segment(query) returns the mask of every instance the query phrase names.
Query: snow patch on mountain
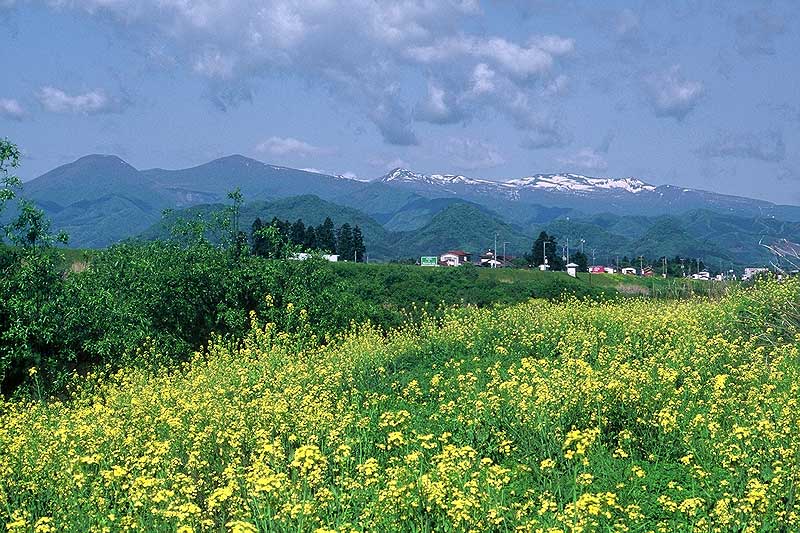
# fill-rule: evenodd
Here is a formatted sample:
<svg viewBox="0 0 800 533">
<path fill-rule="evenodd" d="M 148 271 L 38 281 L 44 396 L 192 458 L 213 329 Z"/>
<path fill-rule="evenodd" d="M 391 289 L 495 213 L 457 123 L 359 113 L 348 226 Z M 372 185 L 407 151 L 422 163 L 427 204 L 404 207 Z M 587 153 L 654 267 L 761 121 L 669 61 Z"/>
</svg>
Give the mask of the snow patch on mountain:
<svg viewBox="0 0 800 533">
<path fill-rule="evenodd" d="M 581 194 L 604 191 L 617 191 L 635 194 L 645 191 L 654 191 L 656 187 L 634 178 L 602 178 L 592 177 L 576 174 L 541 174 L 503 181 L 497 181 L 469 178 L 461 175 L 443 174 L 437 174 L 427 175 L 413 172 L 407 169 L 397 168 L 378 180 L 383 182 L 427 184 L 433 186 L 465 185 L 495 189 L 502 192 L 514 194 L 525 189 L 535 189 L 577 193 Z"/>
</svg>

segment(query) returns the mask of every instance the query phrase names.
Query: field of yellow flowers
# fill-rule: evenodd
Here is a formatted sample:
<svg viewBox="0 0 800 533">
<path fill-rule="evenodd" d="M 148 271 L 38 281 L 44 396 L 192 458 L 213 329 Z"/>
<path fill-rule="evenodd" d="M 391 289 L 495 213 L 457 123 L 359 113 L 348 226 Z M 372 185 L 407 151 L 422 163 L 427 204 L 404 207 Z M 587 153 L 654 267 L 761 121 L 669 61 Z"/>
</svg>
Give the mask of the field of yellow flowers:
<svg viewBox="0 0 800 533">
<path fill-rule="evenodd" d="M 800 531 L 800 335 L 788 314 L 796 311 L 800 287 L 797 283 L 770 283 L 714 301 L 535 302 L 491 310 L 455 309 L 439 320 L 421 319 L 387 334 L 365 324 L 335 338 L 317 339 L 308 330 L 288 335 L 256 320 L 247 340 L 235 347 L 216 340 L 184 367 L 155 373 L 137 370 L 76 378 L 69 400 L 0 401 L 0 520 L 9 532 L 100 531 L 311 531 L 569 531 Z M 293 310 L 302 323 L 304 311 Z"/>
</svg>

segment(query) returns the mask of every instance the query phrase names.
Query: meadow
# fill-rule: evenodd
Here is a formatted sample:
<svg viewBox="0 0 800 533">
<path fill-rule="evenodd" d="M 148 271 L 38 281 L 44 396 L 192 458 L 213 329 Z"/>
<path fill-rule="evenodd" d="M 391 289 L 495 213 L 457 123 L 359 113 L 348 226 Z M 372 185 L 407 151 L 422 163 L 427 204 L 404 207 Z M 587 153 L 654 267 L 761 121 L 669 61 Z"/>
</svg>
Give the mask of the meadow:
<svg viewBox="0 0 800 533">
<path fill-rule="evenodd" d="M 134 367 L 73 377 L 66 398 L 0 399 L 0 520 L 9 532 L 97 531 L 293 531 L 528 531 L 535 532 L 644 531 L 792 531 L 800 529 L 800 332 L 797 319 L 800 283 L 764 282 L 751 289 L 732 289 L 721 299 L 656 300 L 538 299 L 504 307 L 456 307 L 435 316 L 420 312 L 389 332 L 369 324 L 358 324 L 321 342 L 305 309 L 283 300 L 281 314 L 292 328 L 281 328 L 251 313 L 249 330 L 241 341 L 215 337 L 186 363 L 157 370 Z M 273 296 L 263 294 L 264 306 L 276 305 Z M 29 378 L 37 384 L 37 368 L 29 368 Z"/>
</svg>

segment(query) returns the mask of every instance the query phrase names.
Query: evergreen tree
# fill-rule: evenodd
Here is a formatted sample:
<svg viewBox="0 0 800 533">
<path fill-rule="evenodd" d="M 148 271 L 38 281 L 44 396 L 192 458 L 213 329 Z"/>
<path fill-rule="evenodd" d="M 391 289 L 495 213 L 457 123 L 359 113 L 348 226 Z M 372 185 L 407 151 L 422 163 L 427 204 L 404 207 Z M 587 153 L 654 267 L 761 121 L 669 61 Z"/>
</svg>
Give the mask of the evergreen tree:
<svg viewBox="0 0 800 533">
<path fill-rule="evenodd" d="M 563 261 L 560 256 L 557 256 L 557 242 L 554 236 L 549 236 L 546 232 L 542 231 L 532 246 L 532 252 L 533 266 L 538 266 L 544 263 L 545 257 L 551 270 L 559 270 L 563 269 Z"/>
<path fill-rule="evenodd" d="M 337 235 L 337 245 L 336 252 L 340 257 L 340 259 L 349 261 L 354 259 L 353 233 L 351 227 L 348 223 L 344 223 L 338 230 Z"/>
<path fill-rule="evenodd" d="M 318 246 L 316 229 L 312 226 L 308 226 L 304 236 L 303 245 L 306 250 L 317 250 L 319 246 Z"/>
<path fill-rule="evenodd" d="M 330 253 L 334 253 L 337 249 L 336 237 L 334 233 L 334 226 L 329 216 L 325 220 L 316 230 L 316 234 L 319 251 Z"/>
<path fill-rule="evenodd" d="M 251 229 L 251 243 L 253 255 L 263 257 L 267 255 L 267 241 L 262 233 L 264 225 L 260 218 L 257 217 L 253 223 Z"/>
<path fill-rule="evenodd" d="M 291 227 L 290 234 L 291 243 L 298 246 L 303 246 L 305 239 L 305 225 L 301 219 L 297 219 Z"/>
<path fill-rule="evenodd" d="M 578 265 L 578 272 L 588 272 L 588 258 L 586 254 L 580 251 L 573 254 L 571 258 L 572 262 Z"/>
<path fill-rule="evenodd" d="M 362 231 L 357 224 L 353 229 L 352 233 L 353 241 L 353 250 L 357 258 L 357 262 L 364 262 L 365 260 L 366 248 L 364 243 Z"/>
</svg>

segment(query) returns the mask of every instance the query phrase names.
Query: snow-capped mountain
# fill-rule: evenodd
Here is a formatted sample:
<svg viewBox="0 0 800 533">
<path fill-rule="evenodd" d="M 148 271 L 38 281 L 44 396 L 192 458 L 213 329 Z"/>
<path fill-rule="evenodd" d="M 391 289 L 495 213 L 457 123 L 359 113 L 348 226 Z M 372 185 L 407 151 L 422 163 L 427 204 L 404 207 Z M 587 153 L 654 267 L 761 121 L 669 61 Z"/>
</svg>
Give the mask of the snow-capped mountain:
<svg viewBox="0 0 800 533">
<path fill-rule="evenodd" d="M 612 178 L 598 178 L 575 174 L 539 174 L 521 178 L 499 181 L 469 178 L 462 175 L 444 174 L 435 174 L 427 175 L 413 172 L 403 168 L 397 168 L 376 181 L 385 183 L 400 184 L 404 183 L 413 184 L 422 184 L 436 186 L 462 185 L 495 188 L 499 191 L 508 191 L 529 188 L 582 193 L 603 190 L 618 190 L 636 194 L 643 191 L 654 191 L 657 187 L 631 177 L 618 179 Z"/>
<path fill-rule="evenodd" d="M 576 174 L 540 174 L 502 181 L 469 178 L 462 175 L 446 174 L 435 174 L 427 175 L 413 172 L 403 168 L 396 168 L 376 181 L 396 185 L 406 185 L 415 188 L 440 188 L 455 193 L 464 187 L 484 191 L 494 191 L 505 196 L 518 197 L 520 192 L 527 189 L 571 193 L 582 195 L 605 192 L 618 192 L 636 194 L 647 191 L 654 191 L 657 187 L 631 177 L 618 179 L 592 177 Z"/>
<path fill-rule="evenodd" d="M 498 181 L 467 177 L 455 174 L 422 174 L 398 167 L 375 181 L 387 185 L 404 188 L 428 197 L 456 196 L 491 206 L 497 201 L 512 200 L 513 204 L 504 203 L 497 209 L 513 209 L 521 205 L 535 204 L 541 206 L 569 208 L 589 213 L 611 212 L 615 213 L 651 215 L 656 214 L 668 214 L 695 209 L 709 209 L 722 212 L 743 214 L 750 216 L 775 216 L 792 220 L 800 220 L 800 208 L 793 206 L 780 206 L 764 201 L 668 185 L 656 186 L 636 178 L 595 177 L 572 173 L 550 174 L 536 174 L 524 177 Z"/>
</svg>

